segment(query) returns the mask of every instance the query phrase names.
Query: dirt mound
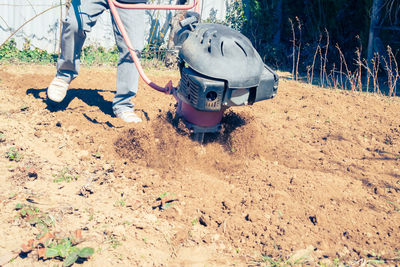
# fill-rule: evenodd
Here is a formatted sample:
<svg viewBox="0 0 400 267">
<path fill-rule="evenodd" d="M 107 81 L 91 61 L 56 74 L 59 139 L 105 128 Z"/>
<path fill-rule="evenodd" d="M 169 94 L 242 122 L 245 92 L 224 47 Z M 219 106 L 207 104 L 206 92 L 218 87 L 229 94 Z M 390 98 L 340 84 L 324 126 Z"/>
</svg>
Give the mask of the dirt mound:
<svg viewBox="0 0 400 267">
<path fill-rule="evenodd" d="M 231 111 L 224 115 L 222 122 L 222 129 L 220 133 L 211 133 L 205 134 L 204 141 L 202 145 L 193 140 L 191 134 L 186 128 L 181 120 L 173 116 L 174 110 L 170 110 L 164 115 L 160 115 L 152 121 L 148 127 L 138 127 L 125 130 L 115 142 L 115 149 L 122 159 L 128 159 L 132 162 L 139 163 L 147 167 L 154 168 L 162 172 L 172 170 L 179 173 L 189 169 L 202 170 L 210 174 L 214 174 L 221 172 L 226 175 L 230 175 L 239 171 L 246 167 L 243 163 L 243 158 L 253 158 L 260 154 L 260 144 L 264 142 L 259 128 L 254 120 L 250 115 L 243 113 L 239 115 Z"/>
</svg>

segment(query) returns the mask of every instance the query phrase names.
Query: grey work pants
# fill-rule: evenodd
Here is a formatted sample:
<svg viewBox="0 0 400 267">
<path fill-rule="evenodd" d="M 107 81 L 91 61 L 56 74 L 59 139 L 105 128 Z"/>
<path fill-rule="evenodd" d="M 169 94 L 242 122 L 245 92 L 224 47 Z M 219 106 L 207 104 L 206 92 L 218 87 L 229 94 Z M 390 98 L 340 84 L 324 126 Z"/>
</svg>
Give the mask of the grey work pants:
<svg viewBox="0 0 400 267">
<path fill-rule="evenodd" d="M 70 83 L 79 73 L 80 56 L 82 47 L 86 38 L 86 33 L 91 31 L 91 28 L 95 25 L 98 18 L 104 11 L 109 8 L 107 0 L 72 0 L 72 4 L 63 25 L 61 41 L 61 54 L 57 64 L 57 77 L 58 77 Z M 117 76 L 116 93 L 114 97 L 112 106 L 114 113 L 133 109 L 133 104 L 130 99 L 137 94 L 139 74 L 129 53 L 128 48 L 121 35 L 113 18 L 112 17 L 113 28 L 116 42 L 119 52 L 119 57 L 117 69 Z M 144 10 L 121 9 L 117 8 L 119 14 L 135 50 L 140 51 L 144 48 Z"/>
</svg>

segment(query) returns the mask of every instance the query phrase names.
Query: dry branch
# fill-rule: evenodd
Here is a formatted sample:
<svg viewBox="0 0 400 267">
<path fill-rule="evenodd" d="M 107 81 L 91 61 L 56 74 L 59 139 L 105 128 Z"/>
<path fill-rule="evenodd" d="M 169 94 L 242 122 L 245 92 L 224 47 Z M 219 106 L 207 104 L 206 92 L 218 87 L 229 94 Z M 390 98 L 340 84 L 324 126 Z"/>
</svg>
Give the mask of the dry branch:
<svg viewBox="0 0 400 267">
<path fill-rule="evenodd" d="M 11 38 L 21 29 L 27 24 L 32 21 L 36 18 L 49 11 L 55 8 L 57 8 L 61 5 L 54 5 L 56 6 L 51 6 L 51 7 L 41 12 L 30 19 L 26 21 L 11 34 L 0 46 L 0 47 L 2 46 Z"/>
</svg>

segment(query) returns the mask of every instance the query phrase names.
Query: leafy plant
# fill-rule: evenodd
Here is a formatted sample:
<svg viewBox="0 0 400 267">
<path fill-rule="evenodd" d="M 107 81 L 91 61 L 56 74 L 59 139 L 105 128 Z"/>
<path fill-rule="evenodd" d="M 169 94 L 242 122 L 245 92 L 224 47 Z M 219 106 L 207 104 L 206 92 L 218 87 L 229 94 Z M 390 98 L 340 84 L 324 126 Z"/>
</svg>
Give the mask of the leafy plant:
<svg viewBox="0 0 400 267">
<path fill-rule="evenodd" d="M 170 194 L 167 192 L 165 192 L 161 194 L 159 198 L 161 203 L 160 204 L 160 209 L 165 210 L 173 206 L 174 204 L 175 199 L 173 199 L 175 196 L 175 194 Z"/>
<path fill-rule="evenodd" d="M 94 248 L 86 247 L 81 249 L 73 245 L 70 238 L 65 238 L 56 242 L 50 243 L 47 248 L 45 253 L 45 257 L 50 258 L 54 258 L 58 257 L 63 259 L 63 266 L 70 266 L 76 262 L 80 258 L 86 259 L 93 255 L 94 252 Z"/>
<path fill-rule="evenodd" d="M 40 236 L 33 239 L 29 240 L 27 244 L 22 244 L 22 252 L 27 253 L 36 252 L 39 258 L 45 259 L 50 258 L 54 258 L 59 259 L 63 261 L 63 266 L 70 266 L 80 259 L 86 259 L 94 254 L 94 249 L 89 247 L 82 248 L 78 248 L 76 245 L 83 241 L 81 230 L 77 230 L 70 236 L 62 238 L 58 237 L 58 234 L 47 232 Z"/>
<path fill-rule="evenodd" d="M 245 15 L 243 4 L 241 0 L 235 0 L 228 4 L 226 6 L 226 13 L 225 24 L 234 29 L 238 31 L 242 30 L 247 19 Z"/>
<path fill-rule="evenodd" d="M 47 51 L 37 48 L 32 48 L 31 45 L 30 40 L 26 39 L 22 50 L 17 49 L 17 45 L 16 40 L 12 39 L 4 44 L 0 48 L 0 62 L 15 63 L 19 62 L 36 63 L 45 63 L 45 64 L 58 62 L 58 55 L 54 53 L 48 53 Z M 81 58 L 81 63 L 89 66 L 96 65 L 114 65 L 117 63 L 119 54 L 116 46 L 111 49 L 107 50 L 103 47 L 96 47 L 92 45 L 83 48 Z"/>
<path fill-rule="evenodd" d="M 6 159 L 7 157 L 10 161 L 14 161 L 18 162 L 22 160 L 23 159 L 23 155 L 19 152 L 18 148 L 14 147 L 9 148 L 9 149 L 6 153 Z"/>
<path fill-rule="evenodd" d="M 118 60 L 118 54 L 119 56 L 118 48 L 115 46 L 111 49 L 108 50 L 103 47 L 99 46 L 96 46 L 90 45 L 83 48 L 81 56 L 82 63 L 90 66 L 95 65 L 99 65 L 116 64 Z"/>
<path fill-rule="evenodd" d="M 78 179 L 78 176 L 76 175 L 71 174 L 71 170 L 67 167 L 65 167 L 57 174 L 53 174 L 53 178 L 54 177 L 56 178 L 52 181 L 55 183 L 65 182 L 70 183 L 68 182 L 74 181 Z"/>
<path fill-rule="evenodd" d="M 41 232 L 38 236 L 39 238 L 45 233 L 49 232 L 49 229 L 55 222 L 54 218 L 50 215 L 42 212 L 36 207 L 29 205 L 18 203 L 15 208 L 18 212 L 17 218 L 21 218 L 21 219 L 25 220 L 33 226 L 39 229 Z"/>
<path fill-rule="evenodd" d="M 30 40 L 26 39 L 25 41 L 24 48 L 21 50 L 18 49 L 15 41 L 16 40 L 12 39 L 7 42 L 0 47 L 0 61 L 11 62 L 20 62 L 43 63 L 55 63 L 58 57 L 57 54 L 51 54 L 44 50 L 37 48 L 31 48 Z"/>
</svg>

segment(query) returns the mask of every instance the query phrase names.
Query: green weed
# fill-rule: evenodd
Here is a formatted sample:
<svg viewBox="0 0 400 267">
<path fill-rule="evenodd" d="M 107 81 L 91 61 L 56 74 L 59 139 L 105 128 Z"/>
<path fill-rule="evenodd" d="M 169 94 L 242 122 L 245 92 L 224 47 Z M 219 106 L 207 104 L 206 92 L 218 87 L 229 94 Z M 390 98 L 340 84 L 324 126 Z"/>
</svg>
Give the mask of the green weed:
<svg viewBox="0 0 400 267">
<path fill-rule="evenodd" d="M 160 195 L 159 200 L 161 201 L 160 208 L 161 210 L 165 210 L 173 206 L 174 206 L 175 203 L 173 203 L 174 199 L 177 196 L 174 194 L 170 194 L 167 192 L 165 192 Z"/>
<path fill-rule="evenodd" d="M 54 225 L 55 224 L 55 220 L 54 219 L 51 215 L 41 212 L 38 208 L 31 205 L 27 205 L 19 203 L 18 203 L 14 209 L 18 211 L 17 218 L 21 218 L 21 219 L 25 220 L 33 226 L 39 229 L 42 232 L 38 235 L 38 239 L 39 238 L 45 233 L 49 232 L 50 227 Z"/>
<path fill-rule="evenodd" d="M 386 201 L 390 204 L 393 205 L 395 210 L 400 213 L 400 205 L 396 203 L 391 201 Z"/>
<path fill-rule="evenodd" d="M 122 200 L 117 201 L 114 203 L 114 207 L 124 207 L 126 204 L 126 199 L 124 198 L 120 199 Z"/>
<path fill-rule="evenodd" d="M 108 50 L 103 47 L 96 47 L 92 45 L 91 45 L 84 47 L 82 51 L 81 57 L 83 64 L 89 65 L 90 66 L 97 65 L 116 64 L 118 60 L 118 48 L 115 46 L 111 49 Z"/>
<path fill-rule="evenodd" d="M 29 106 L 21 106 L 20 109 L 20 111 L 27 111 L 29 108 Z"/>
<path fill-rule="evenodd" d="M 376 251 L 371 251 L 373 252 L 367 253 L 367 257 L 372 259 L 368 260 L 367 259 L 367 264 L 384 264 L 385 262 L 385 260 L 383 260 L 381 255 L 376 253 L 374 252 Z"/>
<path fill-rule="evenodd" d="M 114 234 L 110 234 L 108 237 L 108 242 L 110 243 L 111 247 L 115 249 L 122 244 L 117 238 Z"/>
<path fill-rule="evenodd" d="M 80 258 L 86 259 L 93 255 L 95 249 L 87 247 L 81 249 L 73 245 L 70 238 L 64 238 L 57 242 L 53 242 L 49 244 L 44 255 L 48 258 L 54 258 L 58 257 L 63 259 L 63 266 L 71 266 Z"/>
<path fill-rule="evenodd" d="M 10 148 L 9 149 L 6 153 L 6 159 L 7 157 L 10 161 L 14 161 L 18 162 L 22 160 L 23 159 L 23 155 L 19 152 L 19 149 L 14 146 Z"/>
<path fill-rule="evenodd" d="M 83 241 L 82 237 L 81 230 L 75 231 L 73 237 L 59 238 L 58 235 L 50 232 L 50 228 L 55 224 L 54 218 L 48 214 L 42 212 L 36 207 L 19 203 L 14 207 L 18 212 L 17 218 L 20 218 L 29 222 L 33 226 L 39 229 L 40 233 L 36 235 L 36 239 L 29 240 L 27 244 L 22 244 L 22 252 L 29 253 L 35 250 L 40 258 L 46 259 L 47 258 L 58 258 L 63 260 L 63 266 L 70 266 L 76 262 L 80 258 L 85 259 L 91 256 L 94 252 L 93 248 L 86 247 L 81 249 L 76 247 L 76 244 Z"/>
<path fill-rule="evenodd" d="M 301 258 L 294 260 L 290 258 L 286 259 L 286 260 L 280 257 L 276 259 L 273 258 L 269 256 L 263 255 L 260 261 L 257 261 L 257 263 L 260 263 L 261 262 L 266 264 L 266 266 L 276 267 L 285 266 L 293 266 L 305 264 L 307 261 L 303 258 Z"/>
<path fill-rule="evenodd" d="M 101 159 L 102 156 L 101 155 L 99 152 L 95 152 L 97 153 L 93 153 L 92 156 L 97 159 Z"/>
<path fill-rule="evenodd" d="M 78 178 L 78 176 L 76 175 L 71 174 L 71 170 L 67 167 L 65 167 L 57 174 L 53 174 L 52 176 L 56 179 L 53 179 L 54 184 L 55 183 L 66 182 L 68 183 L 72 181 L 76 181 Z"/>
</svg>

